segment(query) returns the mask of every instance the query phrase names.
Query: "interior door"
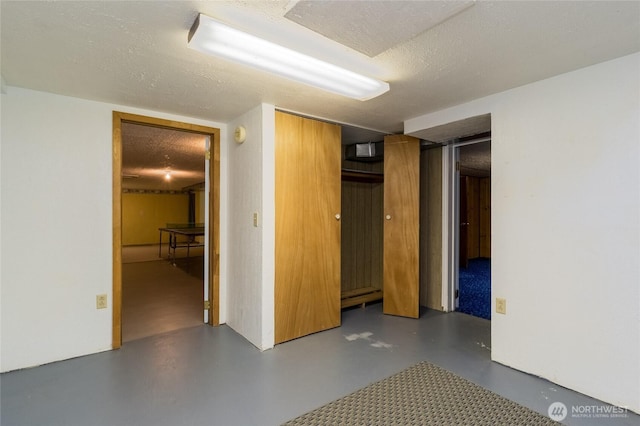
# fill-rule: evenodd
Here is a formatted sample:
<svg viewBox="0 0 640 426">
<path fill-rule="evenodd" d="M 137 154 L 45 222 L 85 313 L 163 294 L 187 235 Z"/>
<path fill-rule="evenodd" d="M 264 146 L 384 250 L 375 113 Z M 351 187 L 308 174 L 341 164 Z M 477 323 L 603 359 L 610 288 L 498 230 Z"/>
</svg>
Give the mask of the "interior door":
<svg viewBox="0 0 640 426">
<path fill-rule="evenodd" d="M 275 342 L 279 343 L 340 325 L 340 240 L 341 236 L 340 219 L 341 192 L 341 130 L 339 126 L 283 113 L 276 111 L 276 190 L 275 307 Z"/>
<path fill-rule="evenodd" d="M 383 294 L 383 313 L 414 318 L 419 318 L 419 232 L 420 164 L 420 142 L 418 138 L 402 135 L 385 136 L 384 145 L 384 215 Z"/>
<path fill-rule="evenodd" d="M 468 245 L 469 238 L 468 237 L 469 224 L 467 198 L 468 177 L 464 176 L 460 176 L 459 179 L 459 251 L 459 267 L 464 268 L 468 268 L 468 254 L 469 250 Z"/>
</svg>

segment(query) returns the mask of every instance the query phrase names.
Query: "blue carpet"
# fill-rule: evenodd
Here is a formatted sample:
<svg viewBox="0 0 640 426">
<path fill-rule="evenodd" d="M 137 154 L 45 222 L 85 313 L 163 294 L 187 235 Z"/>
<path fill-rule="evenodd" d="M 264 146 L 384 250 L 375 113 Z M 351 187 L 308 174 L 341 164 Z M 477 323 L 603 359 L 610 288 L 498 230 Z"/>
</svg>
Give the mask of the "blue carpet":
<svg viewBox="0 0 640 426">
<path fill-rule="evenodd" d="M 478 317 L 487 319 L 491 319 L 491 263 L 490 259 L 482 258 L 470 259 L 468 267 L 459 269 L 459 304 L 458 311 Z"/>
</svg>

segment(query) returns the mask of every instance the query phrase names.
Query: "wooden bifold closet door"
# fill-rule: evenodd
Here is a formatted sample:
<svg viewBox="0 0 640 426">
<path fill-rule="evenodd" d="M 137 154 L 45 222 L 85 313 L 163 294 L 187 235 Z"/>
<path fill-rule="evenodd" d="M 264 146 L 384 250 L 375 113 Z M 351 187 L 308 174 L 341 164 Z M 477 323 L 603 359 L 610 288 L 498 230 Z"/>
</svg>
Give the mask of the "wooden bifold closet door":
<svg viewBox="0 0 640 426">
<path fill-rule="evenodd" d="M 340 223 L 341 191 L 341 130 L 339 126 L 276 111 L 275 172 L 276 230 L 275 265 L 275 342 L 280 343 L 340 325 L 340 254 L 341 227 Z"/>
<path fill-rule="evenodd" d="M 384 288 L 383 313 L 414 318 L 419 318 L 419 254 L 420 142 L 418 138 L 402 135 L 385 136 L 384 145 L 384 216 L 383 282 Z"/>
</svg>

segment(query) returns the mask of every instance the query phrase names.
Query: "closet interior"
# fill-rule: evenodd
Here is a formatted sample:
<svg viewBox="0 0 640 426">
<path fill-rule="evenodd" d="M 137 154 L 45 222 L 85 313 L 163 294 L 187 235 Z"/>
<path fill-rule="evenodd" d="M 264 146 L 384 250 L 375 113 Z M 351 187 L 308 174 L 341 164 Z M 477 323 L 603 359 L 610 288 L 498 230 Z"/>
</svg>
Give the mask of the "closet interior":
<svg viewBox="0 0 640 426">
<path fill-rule="evenodd" d="M 383 160 L 380 155 L 357 161 L 348 157 L 351 145 L 343 149 L 341 196 L 342 217 L 341 240 L 341 307 L 345 308 L 381 300 L 383 296 L 383 269 L 383 216 L 384 187 Z M 381 147 L 381 143 L 372 146 Z"/>
</svg>

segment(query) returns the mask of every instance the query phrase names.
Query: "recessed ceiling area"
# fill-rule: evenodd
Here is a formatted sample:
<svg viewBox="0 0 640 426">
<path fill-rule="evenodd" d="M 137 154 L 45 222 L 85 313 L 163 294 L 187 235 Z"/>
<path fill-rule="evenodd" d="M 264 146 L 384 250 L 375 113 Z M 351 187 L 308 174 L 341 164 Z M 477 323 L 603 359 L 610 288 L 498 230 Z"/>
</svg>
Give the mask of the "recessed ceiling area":
<svg viewBox="0 0 640 426">
<path fill-rule="evenodd" d="M 460 12 L 474 5 L 474 1 L 371 1 L 367 2 L 351 1 L 304 1 L 299 1 L 285 14 L 286 18 L 341 44 L 372 57 L 411 39 L 445 21 Z M 402 23 L 399 25 L 385 25 L 385 22 Z"/>
<path fill-rule="evenodd" d="M 131 123 L 122 123 L 122 184 L 123 190 L 132 191 L 140 190 L 147 191 L 184 191 L 204 186 L 205 178 L 205 155 L 207 136 L 199 134 L 163 128 Z M 167 173 L 171 179 L 166 179 Z"/>
<path fill-rule="evenodd" d="M 439 143 L 447 143 L 457 138 L 462 138 L 491 132 L 491 114 L 484 114 L 479 116 L 471 117 L 442 125 L 433 127 L 415 132 L 411 132 L 410 135 L 430 142 Z"/>
<path fill-rule="evenodd" d="M 491 114 L 484 114 L 479 116 L 471 117 L 411 133 L 412 136 L 422 139 L 424 147 L 427 148 L 431 145 L 442 145 L 467 141 L 469 144 L 460 145 L 459 150 L 460 174 L 468 176 L 487 177 L 491 176 Z M 471 143 L 475 140 L 481 141 L 476 143 Z"/>
</svg>

